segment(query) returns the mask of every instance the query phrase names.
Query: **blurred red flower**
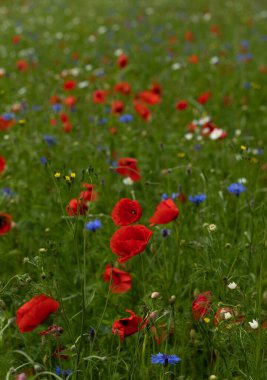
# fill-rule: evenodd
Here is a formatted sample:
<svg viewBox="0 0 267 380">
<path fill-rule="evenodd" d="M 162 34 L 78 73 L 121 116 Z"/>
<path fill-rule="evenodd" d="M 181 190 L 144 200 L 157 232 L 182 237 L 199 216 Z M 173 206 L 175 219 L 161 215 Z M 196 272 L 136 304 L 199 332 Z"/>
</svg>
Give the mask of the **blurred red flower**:
<svg viewBox="0 0 267 380">
<path fill-rule="evenodd" d="M 110 264 L 107 264 L 103 276 L 104 281 L 106 282 L 110 282 L 110 288 L 112 293 L 123 293 L 128 291 L 132 286 L 132 278 L 130 274 L 126 272 L 113 267 L 112 268 Z"/>
<path fill-rule="evenodd" d="M 111 110 L 113 114 L 118 114 L 122 113 L 124 109 L 124 105 L 123 102 L 119 101 L 120 100 L 116 100 L 112 102 L 111 106 Z"/>
<path fill-rule="evenodd" d="M 149 220 L 151 226 L 155 224 L 166 224 L 174 220 L 178 217 L 179 213 L 179 210 L 173 200 L 169 198 L 169 199 L 161 201 L 156 208 L 156 210 L 152 217 Z"/>
<path fill-rule="evenodd" d="M 118 92 L 124 95 L 129 95 L 131 91 L 131 87 L 130 87 L 129 83 L 125 82 L 123 82 L 115 84 L 114 89 L 114 91 Z"/>
<path fill-rule="evenodd" d="M 74 107 L 77 102 L 77 98 L 74 96 L 69 96 L 65 98 L 64 101 L 65 105 L 69 107 L 69 108 Z"/>
<path fill-rule="evenodd" d="M 211 291 L 207 291 L 198 295 L 194 300 L 192 304 L 192 311 L 194 319 L 197 320 L 202 319 L 209 311 L 211 307 L 212 301 L 211 303 L 212 293 Z"/>
<path fill-rule="evenodd" d="M 0 174 L 4 171 L 6 166 L 6 162 L 4 158 L 5 157 L 0 156 Z"/>
<path fill-rule="evenodd" d="M 0 212 L 0 235 L 2 235 L 6 233 L 11 229 L 12 225 L 12 216 L 8 214 Z"/>
<path fill-rule="evenodd" d="M 141 102 L 135 100 L 134 103 L 134 108 L 137 113 L 146 121 L 149 121 L 151 118 L 151 112 L 147 106 Z"/>
<path fill-rule="evenodd" d="M 180 111 L 185 110 L 188 106 L 188 104 L 186 100 L 180 100 L 176 105 L 176 109 L 178 109 Z"/>
<path fill-rule="evenodd" d="M 18 44 L 20 41 L 21 40 L 21 36 L 19 35 L 14 35 L 12 38 L 12 43 L 14 44 Z"/>
<path fill-rule="evenodd" d="M 110 247 L 113 253 L 120 257 L 117 260 L 119 263 L 126 262 L 134 256 L 144 251 L 153 233 L 153 232 L 146 227 L 142 225 L 136 225 L 132 226 L 124 226 L 119 229 L 115 232 L 111 238 L 110 243 Z"/>
<path fill-rule="evenodd" d="M 0 120 L 0 130 L 6 130 L 10 128 L 11 126 L 15 124 L 15 121 L 13 120 L 5 120 L 1 115 Z"/>
<path fill-rule="evenodd" d="M 158 104 L 161 100 L 160 96 L 159 95 L 152 91 L 142 91 L 138 96 L 138 98 L 143 102 L 152 105 Z"/>
<path fill-rule="evenodd" d="M 122 343 L 124 342 L 124 338 L 133 334 L 143 329 L 146 325 L 145 320 L 143 323 L 143 320 L 141 316 L 137 316 L 133 311 L 126 309 L 125 311 L 131 315 L 130 317 L 120 319 L 114 322 L 112 328 L 112 333 L 117 335 L 119 336 Z"/>
<path fill-rule="evenodd" d="M 94 201 L 97 199 L 98 195 L 96 191 L 94 191 L 94 185 L 86 183 L 83 183 L 82 187 L 86 189 L 86 190 L 81 191 L 80 195 L 79 196 L 79 200 L 86 202 L 89 202 Z"/>
<path fill-rule="evenodd" d="M 121 54 L 118 58 L 117 63 L 120 68 L 123 68 L 127 66 L 128 62 L 128 58 L 125 54 Z"/>
<path fill-rule="evenodd" d="M 208 101 L 211 96 L 211 92 L 207 91 L 208 92 L 203 92 L 203 93 L 199 95 L 198 100 L 198 101 L 200 104 L 204 104 Z"/>
<path fill-rule="evenodd" d="M 97 104 L 100 103 L 105 103 L 108 92 L 105 90 L 96 90 L 93 94 L 93 103 Z"/>
<path fill-rule="evenodd" d="M 152 83 L 150 89 L 150 91 L 154 93 L 155 94 L 161 95 L 162 94 L 162 90 L 161 86 L 157 83 Z"/>
<path fill-rule="evenodd" d="M 16 63 L 17 69 L 21 71 L 24 71 L 28 69 L 28 62 L 22 59 L 20 61 L 19 59 Z"/>
<path fill-rule="evenodd" d="M 84 201 L 75 199 L 72 199 L 66 207 L 66 212 L 67 210 L 68 215 L 72 216 L 77 215 L 85 215 L 88 209 L 88 207 Z"/>
<path fill-rule="evenodd" d="M 141 178 L 139 169 L 137 166 L 137 159 L 131 158 L 120 158 L 118 161 L 118 167 L 116 170 L 116 172 L 120 174 L 122 176 L 128 176 L 135 182 L 139 181 Z"/>
<path fill-rule="evenodd" d="M 135 200 L 131 200 L 127 198 L 123 198 L 117 202 L 113 209 L 111 214 L 113 222 L 117 225 L 120 226 L 126 226 L 128 225 L 136 222 L 141 218 L 142 214 L 142 209 L 139 203 Z"/>
<path fill-rule="evenodd" d="M 20 332 L 28 332 L 33 330 L 40 324 L 52 313 L 56 312 L 60 305 L 57 301 L 43 294 L 41 294 L 34 297 L 18 309 L 16 315 L 17 315 L 16 322 Z"/>
<path fill-rule="evenodd" d="M 64 90 L 69 91 L 73 90 L 76 86 L 76 82 L 73 80 L 67 80 L 69 81 L 65 81 L 63 87 Z"/>
</svg>

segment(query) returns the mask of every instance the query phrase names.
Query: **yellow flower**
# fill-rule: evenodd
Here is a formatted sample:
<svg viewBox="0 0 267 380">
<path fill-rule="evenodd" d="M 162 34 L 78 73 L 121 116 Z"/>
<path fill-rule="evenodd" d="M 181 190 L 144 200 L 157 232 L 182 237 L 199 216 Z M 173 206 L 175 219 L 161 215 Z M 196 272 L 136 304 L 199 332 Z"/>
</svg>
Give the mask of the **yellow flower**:
<svg viewBox="0 0 267 380">
<path fill-rule="evenodd" d="M 209 322 L 210 324 L 210 318 L 206 318 L 208 317 L 204 318 L 204 322 L 208 324 Z"/>
<path fill-rule="evenodd" d="M 70 176 L 72 179 L 76 178 L 76 173 L 74 172 L 73 171 L 70 175 Z"/>
<path fill-rule="evenodd" d="M 242 146 L 241 144 L 240 149 L 244 151 L 247 150 L 247 147 L 243 145 Z"/>
<path fill-rule="evenodd" d="M 26 122 L 26 120 L 24 119 L 20 119 L 19 122 L 20 125 L 24 125 Z"/>
<path fill-rule="evenodd" d="M 176 155 L 180 158 L 184 158 L 185 157 L 185 153 L 183 152 L 181 152 Z"/>
<path fill-rule="evenodd" d="M 64 177 L 67 182 L 71 182 L 71 177 L 70 176 L 66 176 Z"/>
<path fill-rule="evenodd" d="M 58 179 L 59 177 L 60 179 L 61 173 L 60 172 L 55 172 L 54 177 Z"/>
</svg>

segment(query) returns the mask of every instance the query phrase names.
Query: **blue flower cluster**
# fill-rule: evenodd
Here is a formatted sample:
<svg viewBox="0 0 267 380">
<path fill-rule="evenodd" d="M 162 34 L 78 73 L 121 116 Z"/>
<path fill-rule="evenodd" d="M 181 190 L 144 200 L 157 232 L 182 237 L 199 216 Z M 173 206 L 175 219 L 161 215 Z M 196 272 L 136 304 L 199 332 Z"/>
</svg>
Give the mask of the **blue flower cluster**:
<svg viewBox="0 0 267 380">
<path fill-rule="evenodd" d="M 241 183 L 232 183 L 231 185 L 227 187 L 228 192 L 231 193 L 235 194 L 236 196 L 240 196 L 238 195 L 246 190 L 246 187 Z"/>
<path fill-rule="evenodd" d="M 162 364 L 165 366 L 169 365 L 173 365 L 181 361 L 181 360 L 182 359 L 175 355 L 171 355 L 159 353 L 155 355 L 152 354 L 151 357 L 151 363 L 154 364 Z"/>
<path fill-rule="evenodd" d="M 85 225 L 85 229 L 88 231 L 92 231 L 94 232 L 102 227 L 102 224 L 100 220 L 96 219 L 97 220 L 93 220 L 89 222 Z"/>
<path fill-rule="evenodd" d="M 207 197 L 205 194 L 196 194 L 198 195 L 190 196 L 188 197 L 189 201 L 190 201 L 195 204 L 198 205 L 204 201 Z"/>
</svg>

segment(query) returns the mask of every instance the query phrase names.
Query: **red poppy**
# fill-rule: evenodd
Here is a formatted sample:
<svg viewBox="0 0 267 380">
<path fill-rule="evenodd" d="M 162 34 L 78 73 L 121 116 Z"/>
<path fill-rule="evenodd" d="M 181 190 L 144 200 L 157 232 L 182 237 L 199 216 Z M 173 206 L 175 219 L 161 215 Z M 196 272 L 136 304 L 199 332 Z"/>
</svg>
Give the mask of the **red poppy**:
<svg viewBox="0 0 267 380">
<path fill-rule="evenodd" d="M 4 158 L 5 157 L 0 156 L 0 174 L 4 171 L 6 166 L 6 162 Z"/>
<path fill-rule="evenodd" d="M 63 124 L 63 129 L 65 133 L 69 133 L 72 129 L 72 125 L 68 122 L 64 123 Z"/>
<path fill-rule="evenodd" d="M 122 176 L 128 176 L 135 182 L 139 181 L 141 178 L 139 169 L 137 166 L 137 159 L 131 158 L 120 158 L 118 161 L 118 167 L 116 170 L 116 172 L 120 174 Z"/>
<path fill-rule="evenodd" d="M 12 216 L 8 214 L 0 212 L 0 235 L 2 235 L 6 233 L 11 229 L 12 225 Z"/>
<path fill-rule="evenodd" d="M 97 104 L 100 103 L 105 103 L 107 95 L 108 94 L 106 90 L 96 90 L 93 94 L 93 103 Z"/>
<path fill-rule="evenodd" d="M 194 300 L 192 304 L 192 311 L 194 319 L 197 320 L 201 319 L 210 311 L 211 305 L 212 292 L 211 291 L 207 291 L 198 295 Z"/>
<path fill-rule="evenodd" d="M 52 313 L 56 312 L 60 305 L 57 301 L 43 294 L 41 294 L 34 297 L 18 309 L 16 315 L 17 315 L 16 322 L 20 332 L 28 332 L 33 330 L 40 324 Z"/>
<path fill-rule="evenodd" d="M 199 57 L 196 55 L 192 55 L 188 57 L 188 62 L 191 64 L 197 64 L 199 61 Z"/>
<path fill-rule="evenodd" d="M 55 104 L 61 103 L 61 101 L 60 97 L 56 95 L 52 95 L 50 98 L 50 104 L 54 105 Z"/>
<path fill-rule="evenodd" d="M 123 102 L 119 101 L 120 100 L 116 100 L 112 102 L 111 106 L 111 110 L 113 114 L 118 114 L 122 113 L 124 109 L 124 105 Z"/>
<path fill-rule="evenodd" d="M 161 100 L 159 95 L 151 91 L 142 91 L 138 96 L 139 99 L 144 102 L 148 104 L 153 105 L 158 104 Z"/>
<path fill-rule="evenodd" d="M 152 83 L 151 88 L 150 86 L 150 91 L 154 93 L 155 94 L 161 95 L 162 94 L 162 90 L 161 86 L 157 83 Z"/>
<path fill-rule="evenodd" d="M 118 226 L 126 226 L 128 225 L 136 222 L 141 218 L 142 214 L 142 209 L 139 203 L 135 200 L 131 200 L 127 198 L 123 198 L 117 202 L 113 209 L 111 214 L 113 222 Z"/>
<path fill-rule="evenodd" d="M 143 320 L 141 316 L 137 316 L 133 311 L 126 309 L 125 311 L 131 315 L 130 317 L 120 319 L 114 322 L 112 328 L 112 333 L 117 335 L 119 336 L 122 343 L 124 342 L 124 338 L 133 334 L 141 330 L 145 327 L 145 323 L 142 324 Z"/>
<path fill-rule="evenodd" d="M 20 61 L 19 59 L 16 63 L 17 69 L 21 71 L 24 71 L 28 69 L 28 65 L 27 61 L 26 61 L 22 59 Z"/>
<path fill-rule="evenodd" d="M 184 40 L 188 42 L 192 42 L 194 38 L 192 31 L 186 31 L 184 35 Z"/>
<path fill-rule="evenodd" d="M 129 95 L 131 91 L 131 89 L 130 85 L 126 82 L 120 82 L 122 83 L 117 83 L 114 87 L 114 91 L 118 92 L 124 95 Z"/>
<path fill-rule="evenodd" d="M 11 126 L 15 124 L 15 121 L 13 120 L 6 120 L 2 117 L 0 117 L 0 130 L 6 130 L 10 128 Z"/>
<path fill-rule="evenodd" d="M 126 292 L 131 289 L 132 285 L 132 278 L 130 274 L 124 271 L 111 267 L 111 265 L 107 264 L 103 277 L 104 281 L 109 282 L 110 282 L 110 288 L 112 293 L 122 293 Z"/>
<path fill-rule="evenodd" d="M 186 100 L 180 100 L 176 105 L 176 109 L 178 109 L 180 111 L 185 110 L 188 106 L 188 104 Z"/>
<path fill-rule="evenodd" d="M 201 104 L 205 104 L 209 99 L 211 95 L 211 92 L 207 91 L 208 92 L 205 92 L 199 95 L 198 100 L 199 103 Z"/>
<path fill-rule="evenodd" d="M 64 101 L 65 105 L 71 108 L 74 107 L 77 102 L 77 98 L 74 96 L 69 96 L 65 98 Z"/>
<path fill-rule="evenodd" d="M 57 337 L 61 335 L 64 331 L 65 330 L 61 327 L 57 325 L 54 325 L 54 324 L 50 326 L 45 330 L 38 333 L 41 335 L 51 335 L 55 337 Z"/>
<path fill-rule="evenodd" d="M 139 101 L 134 101 L 134 108 L 135 110 L 145 121 L 149 121 L 151 118 L 151 112 L 147 106 L 141 102 Z"/>
<path fill-rule="evenodd" d="M 170 200 L 170 198 L 166 200 L 162 200 L 156 208 L 156 210 L 152 217 L 149 219 L 150 225 L 159 224 L 166 224 L 174 220 L 178 217 L 179 213 L 179 210 L 171 198 Z"/>
<path fill-rule="evenodd" d="M 73 80 L 67 80 L 69 81 L 65 81 L 63 87 L 64 90 L 69 91 L 73 90 L 76 86 L 76 82 Z"/>
<path fill-rule="evenodd" d="M 146 227 L 142 225 L 135 225 L 133 226 L 124 226 L 119 229 L 115 232 L 111 238 L 110 243 L 110 247 L 113 253 L 120 257 L 117 260 L 119 263 L 126 262 L 134 256 L 144 251 L 153 232 Z"/>
<path fill-rule="evenodd" d="M 96 191 L 94 191 L 94 185 L 85 183 L 83 183 L 83 188 L 87 189 L 85 190 L 84 190 L 80 193 L 79 198 L 81 200 L 85 202 L 91 202 L 96 200 L 98 195 Z"/>
<path fill-rule="evenodd" d="M 72 199 L 66 207 L 66 212 L 67 210 L 68 215 L 72 216 L 77 215 L 85 215 L 88 209 L 88 207 L 85 202 L 81 201 L 83 200 Z"/>
<path fill-rule="evenodd" d="M 19 35 L 14 35 L 12 38 L 12 43 L 14 44 L 18 44 L 20 41 L 21 40 L 21 36 Z"/>
<path fill-rule="evenodd" d="M 120 68 L 123 68 L 127 66 L 128 62 L 128 58 L 125 54 L 121 54 L 118 58 L 117 63 Z"/>
<path fill-rule="evenodd" d="M 62 123 L 65 123 L 69 121 L 68 115 L 65 113 L 61 113 L 60 115 L 60 119 Z"/>
</svg>

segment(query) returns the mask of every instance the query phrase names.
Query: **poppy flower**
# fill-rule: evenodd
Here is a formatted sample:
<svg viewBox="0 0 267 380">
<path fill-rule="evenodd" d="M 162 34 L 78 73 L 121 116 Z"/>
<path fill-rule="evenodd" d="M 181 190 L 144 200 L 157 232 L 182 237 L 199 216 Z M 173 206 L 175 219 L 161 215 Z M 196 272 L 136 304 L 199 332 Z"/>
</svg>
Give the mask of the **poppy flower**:
<svg viewBox="0 0 267 380">
<path fill-rule="evenodd" d="M 110 282 L 110 288 L 112 293 L 124 293 L 131 289 L 132 285 L 132 278 L 130 274 L 126 272 L 116 268 L 111 267 L 111 265 L 107 264 L 104 274 L 103 273 L 103 278 L 105 282 Z"/>
<path fill-rule="evenodd" d="M 8 214 L 0 212 L 0 235 L 2 235 L 6 233 L 11 229 L 12 225 L 12 216 Z"/>
<path fill-rule="evenodd" d="M 120 82 L 122 83 L 117 83 L 114 87 L 114 91 L 118 92 L 124 95 L 129 95 L 131 91 L 131 89 L 130 85 L 126 82 Z"/>
<path fill-rule="evenodd" d="M 120 337 L 121 343 L 123 343 L 125 338 L 126 337 L 131 335 L 141 330 L 145 327 L 145 323 L 142 324 L 143 320 L 141 316 L 137 316 L 133 311 L 126 309 L 125 311 L 131 315 L 130 317 L 126 318 L 122 318 L 114 322 L 112 328 L 112 333 L 117 335 Z"/>
<path fill-rule="evenodd" d="M 134 256 L 144 251 L 153 232 L 144 226 L 142 225 L 135 225 L 133 226 L 124 226 L 119 229 L 115 232 L 111 238 L 110 243 L 110 247 L 113 253 L 120 257 L 117 260 L 119 263 L 126 262 Z"/>
<path fill-rule="evenodd" d="M 151 91 L 142 91 L 138 96 L 138 98 L 143 102 L 152 105 L 158 104 L 161 100 L 159 95 Z"/>
<path fill-rule="evenodd" d="M 15 121 L 11 119 L 6 119 L 5 117 L 1 116 L 0 119 L 0 130 L 6 130 L 10 128 L 11 126 L 15 124 Z"/>
<path fill-rule="evenodd" d="M 20 41 L 21 40 L 21 36 L 19 35 L 14 35 L 12 38 L 12 43 L 14 44 L 18 44 Z"/>
<path fill-rule="evenodd" d="M 105 90 L 96 90 L 93 94 L 93 103 L 97 104 L 100 103 L 105 103 L 107 95 L 107 91 Z"/>
<path fill-rule="evenodd" d="M 119 101 L 120 100 L 116 100 L 112 102 L 111 106 L 111 110 L 112 114 L 118 114 L 122 113 L 124 109 L 124 105 L 123 102 Z"/>
<path fill-rule="evenodd" d="M 204 93 L 200 94 L 197 101 L 199 102 L 197 103 L 203 104 L 207 103 L 207 102 L 211 96 L 211 92 L 207 91 L 208 92 L 202 92 Z"/>
<path fill-rule="evenodd" d="M 67 210 L 68 215 L 72 216 L 77 215 L 85 215 L 88 209 L 88 207 L 85 202 L 81 201 L 83 200 L 72 199 L 66 207 L 66 212 Z"/>
<path fill-rule="evenodd" d="M 65 81 L 63 85 L 63 89 L 66 91 L 70 91 L 74 89 L 76 86 L 76 82 L 73 80 L 67 80 L 69 81 Z"/>
<path fill-rule="evenodd" d="M 94 185 L 89 184 L 85 183 L 83 183 L 83 188 L 87 189 L 82 191 L 81 192 L 79 196 L 79 200 L 81 200 L 85 202 L 89 202 L 94 201 L 96 200 L 98 195 L 96 191 L 94 191 Z"/>
<path fill-rule="evenodd" d="M 53 105 L 61 103 L 61 101 L 60 97 L 56 95 L 53 95 L 51 96 L 49 101 L 51 105 Z"/>
<path fill-rule="evenodd" d="M 121 69 L 127 66 L 128 62 L 128 58 L 125 54 L 121 54 L 118 58 L 117 63 L 118 65 Z"/>
<path fill-rule="evenodd" d="M 188 42 L 192 42 L 194 38 L 192 31 L 186 31 L 184 35 L 184 40 Z"/>
<path fill-rule="evenodd" d="M 18 309 L 16 315 L 17 315 L 16 322 L 20 332 L 28 332 L 33 330 L 40 324 L 52 313 L 56 312 L 60 305 L 57 301 L 43 294 L 41 294 L 34 297 L 23 305 Z"/>
<path fill-rule="evenodd" d="M 24 71 L 28 69 L 28 62 L 22 59 L 20 61 L 19 59 L 16 63 L 17 69 L 20 71 Z"/>
<path fill-rule="evenodd" d="M 161 86 L 157 83 L 152 83 L 151 88 L 150 86 L 150 91 L 154 93 L 155 94 L 161 95 L 162 94 L 162 90 Z"/>
<path fill-rule="evenodd" d="M 142 214 L 142 209 L 139 203 L 135 200 L 131 200 L 127 198 L 123 198 L 117 202 L 113 209 L 111 214 L 113 222 L 118 226 L 126 226 L 128 225 L 136 222 L 141 218 Z"/>
<path fill-rule="evenodd" d="M 77 98 L 74 96 L 69 96 L 65 98 L 64 101 L 65 105 L 69 107 L 70 108 L 74 107 L 77 102 Z"/>
<path fill-rule="evenodd" d="M 60 336 L 64 331 L 65 330 L 61 327 L 57 325 L 52 324 L 54 325 L 49 326 L 46 330 L 39 332 L 39 335 L 50 335 L 56 337 Z"/>
<path fill-rule="evenodd" d="M 120 158 L 118 161 L 118 167 L 116 170 L 116 172 L 125 177 L 129 177 L 135 182 L 139 181 L 141 178 L 139 169 L 137 166 L 137 159 L 131 158 Z"/>
<path fill-rule="evenodd" d="M 180 100 L 176 105 L 176 109 L 178 109 L 180 111 L 185 110 L 188 106 L 188 104 L 186 100 Z"/>
<path fill-rule="evenodd" d="M 178 217 L 179 213 L 179 210 L 171 198 L 170 200 L 170 198 L 166 200 L 162 200 L 157 207 L 155 212 L 151 218 L 149 220 L 151 226 L 155 224 L 166 224 L 174 220 Z"/>
<path fill-rule="evenodd" d="M 211 303 L 212 293 L 211 291 L 207 291 L 198 295 L 194 300 L 192 304 L 192 311 L 194 319 L 197 320 L 202 319 L 209 311 L 211 307 Z"/>
<path fill-rule="evenodd" d="M 146 121 L 149 121 L 151 118 L 151 113 L 149 109 L 146 105 L 139 101 L 134 101 L 134 108 L 137 113 Z"/>
<path fill-rule="evenodd" d="M 199 57 L 196 55 L 192 55 L 188 57 L 188 62 L 191 64 L 197 64 L 199 61 Z"/>
<path fill-rule="evenodd" d="M 0 156 L 0 175 L 5 169 L 6 163 L 4 157 Z"/>
</svg>

